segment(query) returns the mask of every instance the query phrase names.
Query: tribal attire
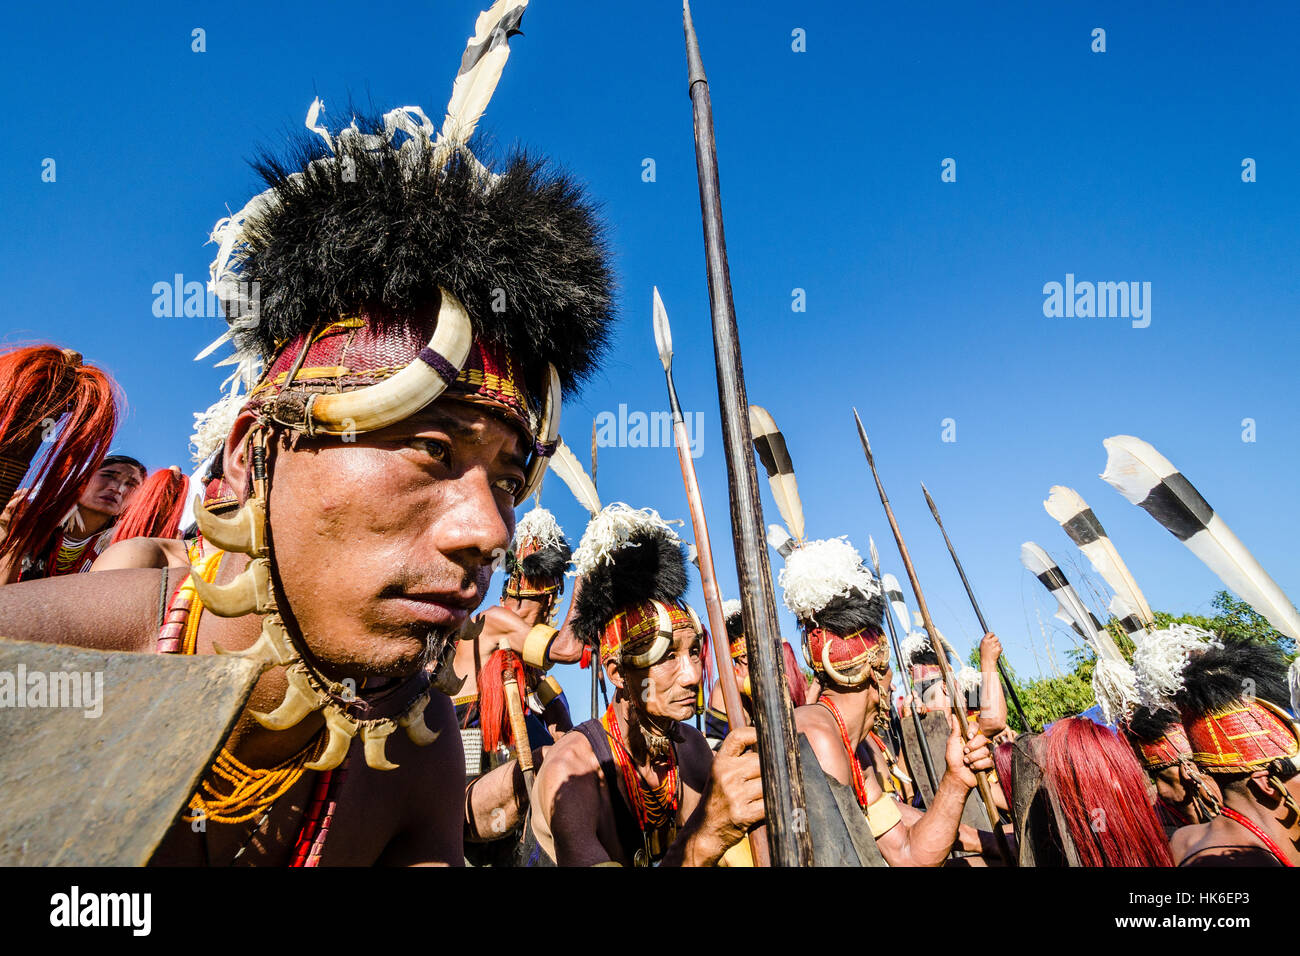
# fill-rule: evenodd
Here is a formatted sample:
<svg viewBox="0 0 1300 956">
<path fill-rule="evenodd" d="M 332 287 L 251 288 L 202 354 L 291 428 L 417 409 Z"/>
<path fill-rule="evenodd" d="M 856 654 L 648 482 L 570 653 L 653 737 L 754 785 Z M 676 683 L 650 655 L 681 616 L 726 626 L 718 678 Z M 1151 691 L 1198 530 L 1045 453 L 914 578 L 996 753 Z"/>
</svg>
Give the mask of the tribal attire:
<svg viewBox="0 0 1300 956">
<path fill-rule="evenodd" d="M 292 761 L 302 769 L 341 774 L 355 737 L 364 742 L 365 771 L 395 768 L 385 755 L 387 737 L 401 728 L 420 747 L 437 739 L 423 719 L 433 682 L 448 690 L 453 633 L 430 626 L 425 654 L 431 665 L 370 692 L 320 671 L 279 582 L 268 509 L 278 456 L 302 437 L 347 442 L 405 421 L 437 401 L 467 403 L 526 437 L 526 479 L 514 496 L 518 505 L 536 489 L 555 445 L 562 391 L 572 391 L 593 371 L 608 339 L 612 317 L 612 285 L 601 224 L 578 186 L 541 160 L 516 154 L 496 173 L 479 161 L 466 144 L 496 84 L 526 0 L 482 13 L 464 57 L 441 132 L 418 107 L 404 107 L 330 133 L 319 120 L 323 104 L 313 103 L 306 126 L 320 139 L 298 143 L 283 161 L 265 156 L 255 165 L 269 188 L 213 229 L 218 248 L 210 287 L 221 299 L 231 328 L 219 341 L 233 340 L 238 364 L 229 396 L 199 418 L 200 435 L 241 412 L 255 416 L 247 444 L 251 476 L 246 502 L 229 517 L 196 514 L 208 543 L 252 558 L 236 580 L 218 589 L 196 570 L 189 582 L 194 598 L 220 616 L 262 615 L 261 638 L 241 656 L 286 669 L 287 696 L 271 714 L 253 714 L 267 730 L 286 730 L 319 711 L 325 724 L 318 739 Z M 240 775 L 224 772 L 219 759 L 212 786 L 194 797 L 201 804 L 237 802 L 246 788 Z M 168 627 L 196 630 L 198 614 L 183 615 L 183 587 L 169 613 Z M 325 814 L 304 860 L 318 858 L 329 815 Z M 394 719 L 365 716 L 383 698 Z"/>
</svg>

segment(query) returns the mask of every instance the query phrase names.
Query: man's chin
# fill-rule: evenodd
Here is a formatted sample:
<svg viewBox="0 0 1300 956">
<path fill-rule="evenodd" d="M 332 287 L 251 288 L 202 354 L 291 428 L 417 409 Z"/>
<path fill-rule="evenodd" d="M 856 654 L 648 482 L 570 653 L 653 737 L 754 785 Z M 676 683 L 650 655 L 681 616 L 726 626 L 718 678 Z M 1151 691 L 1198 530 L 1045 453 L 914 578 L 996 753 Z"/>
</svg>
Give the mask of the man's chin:
<svg viewBox="0 0 1300 956">
<path fill-rule="evenodd" d="M 417 673 L 437 657 L 440 650 L 446 643 L 438 631 L 426 631 L 421 634 L 386 635 L 382 638 L 366 640 L 363 652 L 351 654 L 335 654 L 323 655 L 313 649 L 322 668 L 327 674 L 340 680 L 348 677 L 374 682 L 409 677 Z"/>
</svg>

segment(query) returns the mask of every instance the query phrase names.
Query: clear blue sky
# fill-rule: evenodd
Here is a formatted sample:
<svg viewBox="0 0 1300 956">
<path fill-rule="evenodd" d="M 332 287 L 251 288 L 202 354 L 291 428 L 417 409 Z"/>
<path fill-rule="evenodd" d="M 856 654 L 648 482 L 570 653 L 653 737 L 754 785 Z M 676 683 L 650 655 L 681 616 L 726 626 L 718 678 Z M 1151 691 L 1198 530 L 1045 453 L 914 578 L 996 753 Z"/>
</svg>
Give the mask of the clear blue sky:
<svg viewBox="0 0 1300 956">
<path fill-rule="evenodd" d="M 873 533 L 888 569 L 903 575 L 852 428 L 850 405 L 860 408 L 939 625 L 964 652 L 978 637 L 973 617 L 918 489 L 923 478 L 938 501 L 988 616 L 1019 672 L 1032 676 L 1044 660 L 1036 608 L 1065 648 L 1042 589 L 1018 564 L 1019 543 L 1034 538 L 1071 571 L 1078 554 L 1040 504 L 1053 483 L 1071 484 L 1094 507 L 1155 608 L 1203 611 L 1219 582 L 1162 528 L 1100 481 L 1104 437 L 1126 432 L 1148 439 L 1187 474 L 1292 597 L 1300 592 L 1295 395 L 1300 199 L 1295 5 L 1144 4 L 846 5 L 699 0 L 694 11 L 713 94 L 730 260 L 750 399 L 767 407 L 788 435 L 812 537 L 846 534 L 864 552 Z M 5 142 L 0 151 L 2 337 L 72 345 L 116 375 L 131 405 L 117 445 L 156 466 L 185 463 L 193 413 L 213 401 L 224 372 L 190 359 L 224 328 L 219 318 L 155 318 L 153 283 L 207 280 L 209 228 L 255 189 L 246 157 L 299 127 L 315 94 L 337 127 L 349 100 L 385 107 L 419 103 L 438 121 L 479 3 L 235 3 L 216 8 L 54 3 L 11 8 L 3 38 Z M 565 413 L 564 435 L 585 453 L 592 419 L 603 410 L 658 411 L 667 403 L 650 328 L 650 286 L 658 283 L 673 322 L 678 390 L 686 407 L 703 412 L 700 477 L 727 597 L 735 593 L 679 6 L 534 0 L 484 124 L 504 143 L 519 140 L 561 159 L 599 196 L 613 225 L 624 320 L 607 370 Z M 603 497 L 688 517 L 671 448 L 603 448 L 598 475 Z M 1151 282 L 1151 326 L 1135 330 L 1125 318 L 1045 318 L 1043 283 L 1081 280 Z M 543 495 L 576 542 L 584 515 L 554 478 Z M 563 673 L 577 717 L 585 717 L 583 676 Z M 957 182 L 941 183 L 941 160 L 956 159 Z M 1256 159 L 1258 182 L 1242 183 L 1243 158 Z M 191 52 L 193 28 L 206 30 L 206 53 Z M 1242 442 L 1242 419 L 1256 420 L 1257 441 Z M 956 442 L 941 441 L 943 418 L 956 420 Z M 1106 29 L 1106 52 L 1091 52 L 1095 27 Z M 56 182 L 41 182 L 44 158 L 56 160 Z M 806 312 L 791 311 L 793 289 L 805 289 Z M 792 51 L 794 29 L 805 31 L 806 52 Z M 642 181 L 645 158 L 655 161 L 655 182 Z"/>
</svg>

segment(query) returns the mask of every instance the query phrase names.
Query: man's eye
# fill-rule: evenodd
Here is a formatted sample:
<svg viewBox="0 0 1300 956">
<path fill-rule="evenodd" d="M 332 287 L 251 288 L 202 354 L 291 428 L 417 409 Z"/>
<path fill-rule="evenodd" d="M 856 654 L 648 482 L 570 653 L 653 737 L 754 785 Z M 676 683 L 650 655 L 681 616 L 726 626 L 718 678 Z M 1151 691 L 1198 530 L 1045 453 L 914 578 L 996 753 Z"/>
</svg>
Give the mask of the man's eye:
<svg viewBox="0 0 1300 956">
<path fill-rule="evenodd" d="M 446 443 L 432 439 L 417 439 L 410 444 L 424 452 L 436 461 L 443 463 L 449 462 L 450 456 L 450 448 Z"/>
<path fill-rule="evenodd" d="M 500 489 L 507 492 L 512 498 L 517 496 L 522 490 L 524 484 L 522 480 L 516 477 L 510 477 L 501 479 L 496 482 L 496 486 Z"/>
</svg>

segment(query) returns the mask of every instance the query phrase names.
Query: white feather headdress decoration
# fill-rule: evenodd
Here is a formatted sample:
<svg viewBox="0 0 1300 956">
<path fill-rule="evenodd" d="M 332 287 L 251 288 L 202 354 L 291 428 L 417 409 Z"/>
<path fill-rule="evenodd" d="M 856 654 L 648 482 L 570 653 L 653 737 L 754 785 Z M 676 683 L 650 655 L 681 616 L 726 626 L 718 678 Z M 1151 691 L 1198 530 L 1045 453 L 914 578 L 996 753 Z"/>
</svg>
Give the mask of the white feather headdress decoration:
<svg viewBox="0 0 1300 956">
<path fill-rule="evenodd" d="M 729 599 L 722 602 L 722 611 L 724 619 L 729 618 L 742 612 L 742 605 L 740 599 Z"/>
<path fill-rule="evenodd" d="M 530 510 L 516 523 L 515 542 L 534 541 L 543 549 L 558 548 L 564 541 L 563 533 L 554 516 L 550 511 L 539 506 Z"/>
<path fill-rule="evenodd" d="M 905 660 L 906 666 L 911 666 L 915 659 L 930 649 L 931 647 L 928 637 L 923 631 L 912 631 L 900 643 L 900 652 Z"/>
<path fill-rule="evenodd" d="M 573 556 L 574 569 L 570 576 L 583 577 L 602 565 L 612 563 L 614 553 L 628 545 L 635 534 L 649 530 L 657 531 L 672 541 L 680 540 L 669 524 L 653 509 L 634 509 L 625 503 L 615 502 L 605 507 L 591 519 Z"/>
<path fill-rule="evenodd" d="M 848 541 L 846 535 L 837 538 L 807 542 L 793 550 L 777 579 L 784 592 L 784 603 L 802 622 L 812 619 L 836 598 L 848 596 L 855 588 L 868 598 L 882 594 L 879 584 L 863 563 L 860 554 Z"/>
<path fill-rule="evenodd" d="M 1152 710 L 1164 708 L 1183 686 L 1183 673 L 1193 650 L 1205 646 L 1221 647 L 1222 643 L 1212 632 L 1193 625 L 1178 623 L 1165 628 L 1149 632 L 1144 640 L 1138 644 L 1133 657 L 1133 667 L 1135 672 L 1137 692 L 1140 703 Z"/>
</svg>

